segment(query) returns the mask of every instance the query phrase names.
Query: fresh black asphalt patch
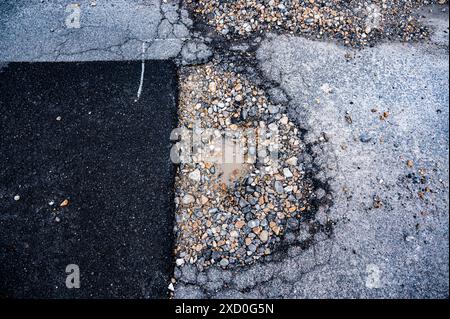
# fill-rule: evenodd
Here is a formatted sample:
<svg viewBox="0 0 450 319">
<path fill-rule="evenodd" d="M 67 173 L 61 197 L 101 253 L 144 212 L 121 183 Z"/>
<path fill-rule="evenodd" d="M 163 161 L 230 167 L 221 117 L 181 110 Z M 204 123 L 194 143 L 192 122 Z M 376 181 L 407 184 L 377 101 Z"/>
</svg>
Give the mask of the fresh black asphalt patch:
<svg viewBox="0 0 450 319">
<path fill-rule="evenodd" d="M 170 160 L 170 133 L 177 123 L 177 73 L 175 64 L 165 61 L 146 61 L 141 97 L 136 101 L 141 75 L 141 62 L 28 63 L 11 63 L 0 70 L 0 296 L 24 298 L 165 298 L 172 269 L 172 261 L 174 198 L 173 182 L 175 169 Z M 66 267 L 70 264 L 78 265 L 80 272 L 80 288 L 66 288 Z"/>
</svg>

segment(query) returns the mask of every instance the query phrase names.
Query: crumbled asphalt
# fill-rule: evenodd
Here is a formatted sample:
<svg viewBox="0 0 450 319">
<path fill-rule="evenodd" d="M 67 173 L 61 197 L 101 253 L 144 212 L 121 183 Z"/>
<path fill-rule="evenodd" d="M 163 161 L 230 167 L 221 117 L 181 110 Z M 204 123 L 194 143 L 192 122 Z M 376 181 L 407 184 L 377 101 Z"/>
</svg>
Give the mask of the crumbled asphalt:
<svg viewBox="0 0 450 319">
<path fill-rule="evenodd" d="M 244 38 L 269 32 L 279 31 L 291 34 L 300 35 L 313 39 L 332 39 L 351 46 L 360 47 L 374 44 L 382 39 L 410 41 L 423 39 L 428 37 L 428 31 L 420 24 L 414 11 L 422 5 L 445 1 L 412 0 L 404 1 L 386 1 L 376 0 L 368 2 L 363 0 L 343 1 L 317 0 L 293 1 L 271 0 L 267 1 L 249 0 L 222 1 L 218 0 L 202 0 L 196 1 L 186 0 L 193 11 L 206 24 L 211 26 L 221 35 L 227 38 Z"/>
<path fill-rule="evenodd" d="M 179 1 L 145 0 L 77 1 L 80 17 L 79 24 L 67 27 L 66 21 L 72 12 L 73 1 L 48 1 L 9 0 L 0 2 L 0 61 L 81 61 L 104 60 L 134 60 L 143 58 L 150 59 L 174 59 L 185 64 L 205 61 L 213 54 L 205 44 L 206 39 L 191 30 L 193 22 L 190 18 L 187 10 L 179 8 Z M 145 50 L 141 49 L 145 42 Z"/>
<path fill-rule="evenodd" d="M 170 149 L 169 136 L 176 123 L 177 77 L 175 65 L 169 61 L 146 61 L 141 97 L 136 101 L 141 72 L 141 62 L 28 63 L 12 63 L 0 69 L 0 125 L 1 129 L 0 146 L 0 296 L 5 297 L 26 298 L 167 298 L 167 284 L 173 270 L 172 264 L 174 205 L 173 181 L 175 170 L 169 157 Z M 66 267 L 69 263 L 79 265 L 81 280 L 79 289 L 66 289 Z"/>
</svg>

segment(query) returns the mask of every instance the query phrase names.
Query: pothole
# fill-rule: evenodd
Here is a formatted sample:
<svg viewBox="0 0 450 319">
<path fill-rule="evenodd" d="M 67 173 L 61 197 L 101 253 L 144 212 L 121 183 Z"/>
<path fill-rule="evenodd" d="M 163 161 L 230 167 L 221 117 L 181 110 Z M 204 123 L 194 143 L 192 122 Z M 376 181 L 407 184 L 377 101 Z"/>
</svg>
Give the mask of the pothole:
<svg viewBox="0 0 450 319">
<path fill-rule="evenodd" d="M 298 225 L 303 216 L 307 216 L 311 211 L 310 199 L 313 188 L 298 159 L 305 147 L 301 141 L 301 132 L 281 109 L 281 105 L 271 103 L 264 90 L 252 83 L 245 75 L 235 72 L 232 64 L 225 68 L 215 60 L 205 65 L 182 69 L 180 77 L 179 126 L 175 156 L 179 164 L 176 180 L 176 262 L 178 266 L 188 263 L 206 267 L 216 264 L 226 268 L 249 264 L 270 254 L 280 241 L 283 234 L 293 225 Z"/>
</svg>

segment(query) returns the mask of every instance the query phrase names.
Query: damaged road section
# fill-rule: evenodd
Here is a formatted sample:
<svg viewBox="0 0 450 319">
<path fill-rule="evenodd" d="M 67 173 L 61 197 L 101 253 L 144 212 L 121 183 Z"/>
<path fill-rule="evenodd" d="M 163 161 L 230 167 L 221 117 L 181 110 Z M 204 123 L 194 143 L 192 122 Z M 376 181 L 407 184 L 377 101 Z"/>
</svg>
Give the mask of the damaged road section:
<svg viewBox="0 0 450 319">
<path fill-rule="evenodd" d="M 174 298 L 448 298 L 448 6 L 425 6 L 420 13 L 419 29 L 412 27 L 406 34 L 397 26 L 408 20 L 405 2 L 376 1 L 405 14 L 391 16 L 397 24 L 393 39 L 387 33 L 390 27 L 373 32 L 381 37 L 370 37 L 362 50 L 342 43 L 314 41 L 301 36 L 264 34 L 264 39 L 250 36 L 266 32 L 270 23 L 241 33 L 246 14 L 253 14 L 258 4 L 277 18 L 280 1 L 200 1 L 197 14 L 232 42 L 237 39 L 243 40 L 232 47 L 230 53 L 219 39 L 215 56 L 221 60 L 216 69 L 235 66 L 237 71 L 230 76 L 231 92 L 223 102 L 213 103 L 215 98 L 228 89 L 227 76 L 220 73 L 220 85 L 202 83 L 188 91 L 187 101 L 198 92 L 205 95 L 196 115 L 190 117 L 182 108 L 180 117 L 215 125 L 220 122 L 221 106 L 228 111 L 227 98 L 231 105 L 242 98 L 236 88 L 244 74 L 254 84 L 273 94 L 283 105 L 282 111 L 269 104 L 268 108 L 273 117 L 286 115 L 300 133 L 301 148 L 297 150 L 298 166 L 303 172 L 299 185 L 309 176 L 314 180 L 311 198 L 313 217 L 309 220 L 300 219 L 298 224 L 285 223 L 296 230 L 271 237 L 276 243 L 270 253 L 240 267 L 233 267 L 232 260 L 237 256 L 232 246 L 235 233 L 239 241 L 246 229 L 235 232 L 234 225 L 226 220 L 224 228 L 197 238 L 200 243 L 198 260 L 179 255 L 174 273 Z M 192 209 L 192 214 L 183 214 L 183 205 L 177 212 L 179 233 L 189 229 L 189 220 L 198 231 L 211 212 Z M 177 190 L 194 190 L 204 182 L 202 174 L 191 174 L 198 182 L 188 181 L 181 170 L 180 178 L 193 188 L 182 185 Z M 211 82 L 215 72 L 205 72 L 203 66 L 190 71 L 195 76 L 200 73 L 204 82 Z M 227 239 L 208 255 L 208 240 L 223 235 Z M 248 116 L 259 101 L 255 98 L 253 105 L 245 103 L 240 111 Z M 251 253 L 255 242 L 259 244 L 259 234 L 255 233 L 246 247 Z M 418 29 L 430 31 L 427 41 L 413 42 L 421 37 Z M 189 236 L 179 237 L 177 241 L 180 254 Z M 239 192 L 229 192 L 238 205 L 242 197 Z M 201 167 L 186 167 L 185 173 L 204 171 Z M 409 40 L 405 42 L 379 43 L 381 39 Z M 334 1 L 308 1 L 310 7 L 317 3 L 339 3 Z M 188 197 L 186 203 L 195 207 L 197 199 Z M 214 6 L 228 10 L 224 16 Z M 222 27 L 227 23 L 233 27 L 224 32 Z M 220 219 L 223 215 L 220 210 L 212 210 Z M 218 260 L 205 266 L 204 259 Z M 191 83 L 191 78 L 185 77 L 182 83 Z M 188 109 L 194 113 L 197 101 Z M 246 198 L 242 211 L 248 207 Z M 256 47 L 256 57 L 251 56 Z M 203 203 L 211 203 L 208 197 Z"/>
<path fill-rule="evenodd" d="M 0 148 L 0 295 L 6 297 L 31 298 L 163 298 L 167 296 L 167 285 L 172 272 L 172 257 L 174 197 L 173 188 L 174 166 L 170 160 L 170 133 L 176 125 L 177 73 L 175 65 L 171 62 L 145 61 L 145 71 L 139 100 L 137 95 L 142 69 L 141 62 L 37 63 L 12 63 L 0 69 L 0 125 L 1 129 Z M 79 289 L 74 277 L 66 277 L 79 269 Z"/>
<path fill-rule="evenodd" d="M 195 1 L 186 0 L 187 4 L 204 23 L 214 28 L 216 32 L 227 39 L 238 38 L 247 38 L 253 36 L 260 36 L 270 32 L 281 32 L 298 35 L 312 39 L 331 39 L 336 40 L 348 46 L 361 47 L 373 45 L 382 39 L 406 41 L 426 39 L 429 35 L 428 29 L 419 22 L 419 15 L 415 11 L 423 6 L 433 3 L 445 4 L 448 0 L 410 0 L 406 1 L 390 0 L 375 0 L 371 1 L 355 0 L 350 1 L 310 0 L 291 1 L 277 0 L 260 1 L 256 0 L 238 0 L 234 1 L 204 0 Z"/>
<path fill-rule="evenodd" d="M 310 185 L 302 180 L 305 174 L 298 165 L 298 156 L 303 147 L 300 141 L 300 132 L 280 109 L 280 105 L 272 104 L 266 96 L 265 92 L 240 74 L 227 70 L 215 63 L 211 63 L 204 66 L 186 69 L 182 77 L 179 114 L 180 126 L 187 129 L 181 135 L 192 132 L 194 145 L 181 146 L 181 162 L 176 179 L 177 199 L 177 264 L 196 263 L 205 266 L 217 264 L 225 268 L 250 263 L 269 254 L 289 224 L 298 225 L 300 219 L 310 212 L 308 199 L 311 192 Z M 192 154 L 185 154 L 189 147 L 195 150 Z M 182 136 L 183 141 L 189 137 Z"/>
</svg>

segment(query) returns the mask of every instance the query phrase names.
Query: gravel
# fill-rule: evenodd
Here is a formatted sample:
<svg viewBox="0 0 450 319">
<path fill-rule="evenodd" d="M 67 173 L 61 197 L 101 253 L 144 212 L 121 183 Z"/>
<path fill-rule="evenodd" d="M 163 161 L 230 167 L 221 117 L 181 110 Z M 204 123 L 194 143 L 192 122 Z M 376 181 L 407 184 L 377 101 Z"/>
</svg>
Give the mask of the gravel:
<svg viewBox="0 0 450 319">
<path fill-rule="evenodd" d="M 429 37 L 429 31 L 418 22 L 418 16 L 412 13 L 424 4 L 437 3 L 444 3 L 448 1 L 410 0 L 406 1 L 390 0 L 375 0 L 370 2 L 363 0 L 342 1 L 330 0 L 308 0 L 292 1 L 270 0 L 266 1 L 258 0 L 239 0 L 231 1 L 209 0 L 185 1 L 197 15 L 220 34 L 228 39 L 248 37 L 274 31 L 300 35 L 314 39 L 332 38 L 351 46 L 360 47 L 371 45 L 382 39 L 409 41 L 423 39 Z"/>
</svg>

